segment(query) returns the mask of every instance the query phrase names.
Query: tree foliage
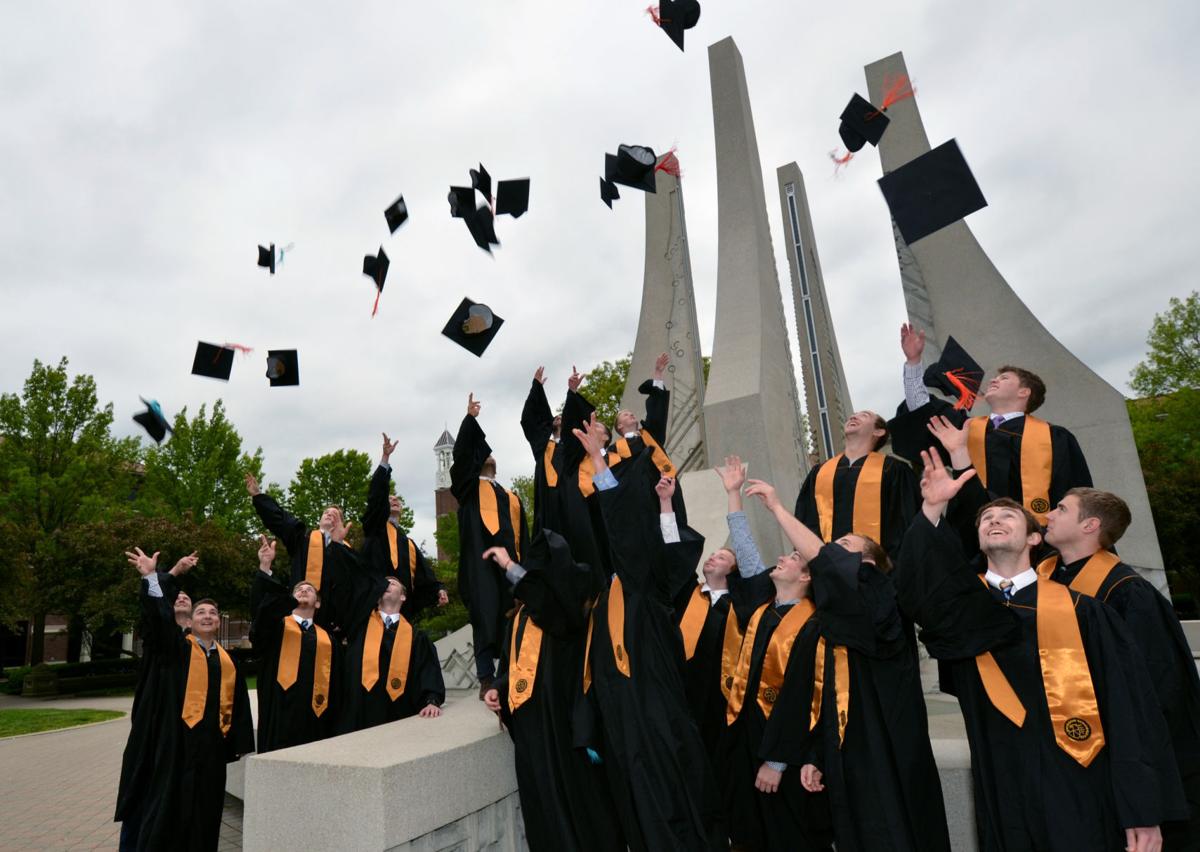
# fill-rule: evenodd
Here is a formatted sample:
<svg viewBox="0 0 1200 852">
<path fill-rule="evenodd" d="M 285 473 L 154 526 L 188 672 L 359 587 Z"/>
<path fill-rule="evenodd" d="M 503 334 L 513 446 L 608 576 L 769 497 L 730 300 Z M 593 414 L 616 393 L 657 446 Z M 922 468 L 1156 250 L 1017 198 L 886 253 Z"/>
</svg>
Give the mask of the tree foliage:
<svg viewBox="0 0 1200 852">
<path fill-rule="evenodd" d="M 510 490 L 518 496 L 525 508 L 527 524 L 526 532 L 529 533 L 533 518 L 534 502 L 534 480 L 532 474 L 513 477 L 510 484 Z"/>
<path fill-rule="evenodd" d="M 1184 388 L 1200 389 L 1200 292 L 1193 291 L 1186 299 L 1170 298 L 1167 311 L 1156 316 L 1147 338 L 1149 350 L 1145 359 L 1133 370 L 1130 385 L 1139 394 L 1146 397 L 1171 393 Z"/>
<path fill-rule="evenodd" d="M 356 450 L 340 450 L 315 458 L 307 458 L 302 461 L 288 489 L 286 501 L 291 513 L 311 527 L 316 526 L 323 511 L 331 505 L 341 507 L 347 521 L 354 521 L 357 529 L 359 519 L 366 508 L 370 479 L 374 469 L 369 454 Z M 404 504 L 399 525 L 407 532 L 413 526 L 413 512 Z M 389 493 L 395 493 L 393 483 L 389 483 Z"/>
<path fill-rule="evenodd" d="M 595 407 L 597 419 L 611 426 L 620 408 L 620 403 L 628 376 L 631 363 L 632 353 L 628 353 L 625 357 L 618 359 L 614 362 L 604 361 L 587 373 L 580 391 Z"/>
</svg>

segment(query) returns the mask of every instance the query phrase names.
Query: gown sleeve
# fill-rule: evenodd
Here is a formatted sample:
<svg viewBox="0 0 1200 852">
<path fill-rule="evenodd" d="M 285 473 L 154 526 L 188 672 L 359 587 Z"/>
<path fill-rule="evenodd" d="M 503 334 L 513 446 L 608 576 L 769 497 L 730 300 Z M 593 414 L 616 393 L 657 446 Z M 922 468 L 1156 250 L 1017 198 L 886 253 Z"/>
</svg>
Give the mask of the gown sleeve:
<svg viewBox="0 0 1200 852">
<path fill-rule="evenodd" d="M 540 461 L 547 441 L 550 440 L 553 430 L 553 415 L 548 402 L 543 384 L 534 378 L 521 415 L 521 426 L 527 442 L 536 461 Z"/>
<path fill-rule="evenodd" d="M 420 693 L 419 710 L 431 704 L 441 707 L 445 701 L 445 685 L 435 646 L 424 631 L 414 629 L 413 646 L 413 663 L 416 668 Z"/>
<path fill-rule="evenodd" d="M 296 608 L 296 602 L 287 588 L 273 577 L 266 574 L 260 570 L 256 572 L 251 591 L 251 601 L 252 619 L 249 640 L 260 654 L 263 649 L 275 647 L 282 641 L 282 621 Z"/>
<path fill-rule="evenodd" d="M 367 505 L 361 519 L 363 536 L 383 535 L 390 515 L 389 496 L 389 485 L 391 477 L 391 470 L 381 464 L 375 470 L 369 483 Z"/>
<path fill-rule="evenodd" d="M 646 416 L 643 422 L 643 426 L 660 446 L 664 446 L 666 442 L 666 434 L 669 412 L 670 392 L 654 385 L 653 380 L 648 380 L 639 385 L 638 392 L 646 396 Z"/>
<path fill-rule="evenodd" d="M 457 434 L 453 450 L 453 459 L 450 471 L 452 493 L 461 505 L 468 497 L 478 489 L 479 476 L 484 463 L 491 454 L 491 449 L 486 440 L 486 436 L 475 417 L 469 414 L 464 417 Z"/>
<path fill-rule="evenodd" d="M 290 554 L 295 554 L 304 543 L 308 530 L 304 524 L 284 509 L 269 494 L 261 493 L 252 498 L 254 508 L 267 529 L 281 541 Z"/>
<path fill-rule="evenodd" d="M 562 417 L 563 427 L 562 432 L 563 466 L 564 474 L 574 475 L 586 456 L 586 450 L 571 430 L 575 428 L 581 428 L 582 424 L 589 419 L 596 407 L 582 395 L 574 391 L 568 391 L 564 406 Z"/>
<path fill-rule="evenodd" d="M 861 556 L 834 543 L 825 545 L 809 564 L 815 603 L 819 614 L 822 636 L 835 645 L 844 645 L 868 656 L 881 658 L 891 656 L 906 642 L 892 580 L 869 563 L 863 563 Z"/>
<path fill-rule="evenodd" d="M 816 535 L 820 536 L 820 523 L 814 495 L 816 477 L 819 470 L 819 466 L 810 470 L 802 484 L 795 506 L 794 516 Z"/>
<path fill-rule="evenodd" d="M 409 594 L 413 596 L 415 609 L 419 610 L 436 606 L 439 593 L 444 589 L 444 584 L 438 580 L 433 570 L 421 549 L 416 547 L 416 564 L 415 577 L 412 584 L 413 588 L 409 590 Z"/>
</svg>

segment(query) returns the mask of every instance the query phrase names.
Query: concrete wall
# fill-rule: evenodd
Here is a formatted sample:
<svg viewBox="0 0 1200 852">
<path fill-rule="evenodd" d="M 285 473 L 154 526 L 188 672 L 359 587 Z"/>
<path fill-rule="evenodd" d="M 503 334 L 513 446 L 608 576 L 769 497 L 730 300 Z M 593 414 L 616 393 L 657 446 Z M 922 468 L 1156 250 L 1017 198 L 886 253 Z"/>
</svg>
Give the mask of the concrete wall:
<svg viewBox="0 0 1200 852">
<path fill-rule="evenodd" d="M 663 382 L 672 394 L 665 449 L 681 472 L 707 467 L 704 423 L 701 415 L 704 405 L 704 379 L 681 185 L 676 177 L 661 171 L 656 174 L 656 193 L 645 193 L 645 267 L 640 316 L 628 379 L 620 406 L 643 416 L 646 398 L 636 391 L 641 382 L 652 376 L 655 362 L 660 353 L 667 352 L 672 358 Z"/>
<path fill-rule="evenodd" d="M 1119 546 L 1123 560 L 1138 566 L 1156 587 L 1166 592 L 1166 577 L 1123 396 L 1070 352 L 1047 330 L 1002 277 L 963 220 L 907 246 L 893 226 L 909 318 L 928 331 L 932 342 L 926 353 L 927 363 L 934 360 L 948 336 L 954 334 L 989 373 L 1006 362 L 1029 367 L 1047 382 L 1047 402 L 1036 414 L 1071 430 L 1080 441 L 1097 487 L 1119 494 L 1130 506 L 1134 520 Z M 888 112 L 890 123 L 878 147 L 885 175 L 931 149 L 914 97 L 892 105 Z M 899 52 L 865 67 L 871 102 L 882 102 L 885 75 L 908 74 Z M 1003 215 L 1018 216 L 1020 211 L 1001 211 Z M 963 152 L 970 162 L 970 145 Z"/>
</svg>

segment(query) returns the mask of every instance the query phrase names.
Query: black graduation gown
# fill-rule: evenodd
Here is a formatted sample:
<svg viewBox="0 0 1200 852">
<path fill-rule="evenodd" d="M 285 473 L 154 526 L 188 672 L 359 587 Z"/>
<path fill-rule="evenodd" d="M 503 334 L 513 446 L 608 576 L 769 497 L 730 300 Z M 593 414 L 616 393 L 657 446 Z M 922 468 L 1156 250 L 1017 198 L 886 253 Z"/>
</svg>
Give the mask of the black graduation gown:
<svg viewBox="0 0 1200 852">
<path fill-rule="evenodd" d="M 994 498 L 1008 497 L 1022 503 L 1022 491 L 1020 461 L 1021 441 L 1026 421 L 1024 415 L 1007 421 L 997 430 L 989 421 L 985 437 L 988 489 Z M 943 415 L 957 426 L 962 426 L 969 415 L 943 400 L 931 396 L 930 402 L 909 413 L 906 403 L 900 403 L 896 417 L 889 423 L 894 451 L 920 469 L 920 450 L 937 449 L 948 464 L 948 456 L 937 440 L 928 432 L 927 424 L 933 416 Z M 1092 487 L 1092 480 L 1086 460 L 1076 439 L 1068 429 L 1050 423 L 1052 459 L 1049 499 L 1050 507 L 1056 506 L 1068 490 L 1074 487 Z"/>
<path fill-rule="evenodd" d="M 617 669 L 607 619 L 611 589 L 604 591 L 593 612 L 591 653 L 592 687 L 603 725 L 603 757 L 626 841 L 634 852 L 728 848 L 721 826 L 719 797 L 710 762 L 687 705 L 681 639 L 670 605 L 680 589 L 694 583 L 694 570 L 680 567 L 696 564 L 704 539 L 683 528 L 684 542 L 664 546 L 651 500 L 657 472 L 646 451 L 627 463 L 626 474 L 615 489 L 599 492 L 615 570 L 623 585 L 625 642 L 632 676 L 626 677 Z M 669 555 L 684 549 L 687 555 Z"/>
<path fill-rule="evenodd" d="M 147 664 L 156 668 L 154 688 L 162 693 L 140 703 L 139 714 L 154 709 L 150 742 L 155 751 L 153 767 L 141 792 L 141 822 L 136 844 L 137 850 L 183 850 L 206 852 L 217 849 L 225 794 L 226 764 L 254 750 L 254 734 L 248 694 L 240 671 L 236 676 L 231 728 L 225 736 L 220 730 L 220 658 L 216 652 L 209 655 L 207 701 L 203 719 L 190 729 L 181 718 L 189 670 L 192 643 L 175 623 L 170 599 L 149 597 L 143 581 L 142 603 L 144 624 L 150 629 L 142 636 Z"/>
<path fill-rule="evenodd" d="M 603 768 L 592 764 L 583 748 L 576 747 L 572 713 L 581 678 L 587 629 L 586 606 L 599 589 L 597 578 L 589 566 L 575 563 L 565 540 L 550 530 L 536 537 L 522 566 L 528 571 L 514 588 L 514 597 L 523 605 L 518 615 L 509 621 L 496 686 L 501 700 L 501 716 L 514 742 L 515 765 L 526 837 L 530 850 L 619 852 L 625 848 Z M 515 636 L 519 649 L 531 622 L 543 631 L 532 693 L 514 713 L 509 703 L 509 653 Z"/>
<path fill-rule="evenodd" d="M 881 546 L 894 558 L 903 535 L 920 505 L 919 484 L 910 466 L 897 456 L 885 455 L 881 488 Z M 832 541 L 852 532 L 854 502 L 857 483 L 866 456 L 851 463 L 844 457 L 840 459 L 834 475 Z M 794 515 L 816 534 L 821 535 L 820 519 L 817 509 L 815 490 L 820 465 L 810 470 L 798 495 Z"/>
<path fill-rule="evenodd" d="M 468 414 L 462 421 L 455 441 L 451 471 L 451 490 L 459 505 L 457 514 L 460 546 L 458 579 L 460 595 L 468 609 L 476 654 L 489 647 L 497 657 L 503 637 L 505 614 L 511 606 L 511 593 L 506 580 L 493 561 L 483 559 L 483 552 L 493 546 L 503 546 L 512 559 L 518 561 L 525 544 L 526 527 L 525 508 L 521 507 L 519 529 L 513 529 L 505 490 L 498 485 L 479 479 L 479 473 L 492 451 L 476 418 Z M 498 531 L 493 535 L 484 526 L 480 512 L 479 489 L 484 487 L 494 489 L 498 514 Z"/>
<path fill-rule="evenodd" d="M 310 529 L 284 509 L 269 495 L 261 493 L 253 497 L 253 505 L 267 529 L 283 543 L 288 552 L 290 563 L 290 575 L 289 588 L 306 578 Z M 354 570 L 357 557 L 348 545 L 328 540 L 324 546 L 320 593 L 322 600 L 322 606 L 316 618 L 317 623 L 329 630 L 339 632 L 341 628 L 337 602 L 339 596 L 337 587 L 343 575 Z"/>
<path fill-rule="evenodd" d="M 545 451 L 550 442 L 555 445 L 550 459 L 553 473 L 561 474 L 563 449 L 553 437 L 553 415 L 548 402 L 543 384 L 534 378 L 521 415 L 521 426 L 535 462 L 534 479 L 533 535 L 546 528 L 558 531 L 563 528 L 557 485 L 551 487 L 546 476 Z"/>
<path fill-rule="evenodd" d="M 580 441 L 565 427 L 561 447 L 561 470 L 558 489 L 561 528 L 556 530 L 566 539 L 576 560 L 586 563 L 601 571 L 605 578 L 611 576 L 611 559 L 608 552 L 607 534 L 598 496 L 595 492 L 586 497 L 579 487 L 579 468 L 588 456 Z M 564 424 L 573 428 L 589 419 L 595 407 L 583 396 L 573 391 L 568 391 L 562 415 Z"/>
<path fill-rule="evenodd" d="M 731 593 L 726 593 L 710 604 L 692 658 L 684 662 L 687 703 L 711 759 L 715 759 L 718 744 L 724 729 L 726 700 L 720 684 L 723 643 L 727 620 L 731 611 Z M 684 587 L 676 597 L 673 608 L 675 623 L 680 625 L 697 583 Z"/>
<path fill-rule="evenodd" d="M 331 638 L 331 670 L 329 688 L 324 694 L 324 708 L 319 717 L 312 708 L 314 675 L 317 649 L 316 627 L 301 632 L 300 654 L 296 680 L 286 692 L 278 683 L 277 675 L 286 619 L 290 619 L 297 604 L 289 589 L 277 580 L 258 570 L 251 591 L 251 607 L 254 614 L 251 626 L 250 639 L 259 661 L 257 751 L 261 753 L 324 739 L 332 735 L 337 707 L 340 643 Z"/>
<path fill-rule="evenodd" d="M 1109 573 L 1095 597 L 1115 610 L 1122 618 L 1148 672 L 1166 722 L 1190 811 L 1190 821 L 1169 822 L 1163 826 L 1165 849 L 1200 849 L 1200 679 L 1190 647 L 1171 603 L 1132 567 L 1120 561 Z M 1078 575 L 1088 559 L 1064 565 L 1060 558 L 1051 578 L 1068 586 Z"/>
<path fill-rule="evenodd" d="M 647 380 L 638 387 L 638 392 L 646 396 L 646 416 L 641 425 L 641 429 L 645 430 L 663 450 L 667 452 L 667 430 L 669 411 L 670 392 L 663 388 L 656 387 L 651 380 Z M 610 468 L 618 479 L 622 477 L 630 461 L 648 446 L 639 434 L 627 440 L 632 454 L 630 458 L 614 462 Z M 686 508 L 682 488 L 678 480 L 679 471 L 676 467 L 670 474 L 676 478 L 676 487 L 671 504 L 681 528 L 687 524 Z M 615 438 L 622 437 L 614 434 L 614 444 L 608 448 L 609 452 L 616 452 Z M 672 465 L 678 465 L 678 460 L 672 459 Z"/>
<path fill-rule="evenodd" d="M 397 564 L 393 564 L 387 534 L 387 525 L 391 524 L 388 487 L 391 477 L 390 469 L 380 465 L 373 474 L 369 488 L 367 508 L 361 519 L 364 536 L 361 552 L 362 564 L 370 571 L 380 576 L 394 576 L 406 586 L 406 599 L 400 613 L 412 623 L 424 609 L 436 607 L 439 594 L 445 587 L 437 578 L 419 546 L 415 547 L 416 561 L 415 570 L 409 565 L 409 537 L 397 527 Z"/>
<path fill-rule="evenodd" d="M 384 629 L 378 654 L 378 678 L 369 693 L 362 686 L 362 665 L 368 625 L 386 586 L 386 579 L 361 570 L 345 577 L 343 603 L 347 617 L 347 642 L 340 672 L 341 686 L 338 712 L 335 722 L 337 734 L 347 733 L 413 716 L 429 704 L 442 705 L 445 700 L 445 687 L 436 649 L 425 631 L 414 628 L 406 684 L 403 693 L 393 701 L 387 691 L 388 672 L 395 627 Z"/>
<path fill-rule="evenodd" d="M 1040 669 L 1037 632 L 1037 583 L 1022 588 L 1006 606 L 1000 591 L 984 585 L 963 559 L 955 533 L 918 515 L 904 540 L 897 580 L 902 596 L 922 626 L 921 639 L 940 664 L 941 690 L 958 697 L 970 743 L 977 829 L 982 852 L 1124 850 L 1124 827 L 1158 826 L 1165 818 L 1184 815 L 1186 808 L 1166 731 L 1145 667 L 1119 616 L 1097 600 L 1072 593 L 1084 649 L 1100 709 L 1106 744 L 1086 769 L 1060 749 L 1054 737 Z M 1024 725 L 1019 729 L 993 706 L 983 687 L 974 657 L 989 650 L 1027 711 Z"/>
<path fill-rule="evenodd" d="M 816 765 L 823 770 L 839 852 L 882 852 L 895 851 L 930 852 L 950 849 L 938 771 L 932 753 L 917 657 L 902 617 L 891 578 L 837 544 L 827 544 L 809 564 L 821 635 L 825 640 L 824 677 Z M 844 741 L 839 748 L 834 658 L 834 645 L 847 646 L 850 694 Z"/>
</svg>

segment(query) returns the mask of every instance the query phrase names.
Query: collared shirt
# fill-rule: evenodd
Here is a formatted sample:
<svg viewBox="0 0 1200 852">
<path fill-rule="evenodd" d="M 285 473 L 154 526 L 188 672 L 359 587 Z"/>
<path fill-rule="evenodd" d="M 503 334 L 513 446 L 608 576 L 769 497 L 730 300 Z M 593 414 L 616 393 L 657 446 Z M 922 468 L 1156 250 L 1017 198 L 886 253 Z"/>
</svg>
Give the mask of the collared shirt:
<svg viewBox="0 0 1200 852">
<path fill-rule="evenodd" d="M 1031 567 L 1011 578 L 1006 578 L 989 569 L 985 574 L 985 578 L 992 587 L 999 589 L 1002 581 L 1008 579 L 1012 580 L 1011 595 L 1014 595 L 1024 588 L 1036 582 L 1038 577 L 1036 571 Z"/>
<path fill-rule="evenodd" d="M 989 416 L 995 429 L 1007 422 L 1016 418 L 1025 416 L 1025 412 L 1017 411 L 1016 412 L 1002 413 L 994 412 Z"/>
<path fill-rule="evenodd" d="M 751 577 L 769 570 L 769 567 L 762 560 L 752 535 L 746 514 L 740 511 L 727 514 L 727 523 L 730 534 L 730 543 L 737 561 L 737 569 L 739 574 L 743 579 Z"/>
<path fill-rule="evenodd" d="M 295 620 L 300 627 L 304 628 L 307 624 L 311 627 L 311 620 L 298 615 L 294 611 L 291 615 Z"/>
<path fill-rule="evenodd" d="M 610 490 L 617 487 L 618 481 L 615 476 L 609 468 L 605 467 L 603 470 L 593 475 L 593 483 L 597 490 L 602 491 Z"/>
<path fill-rule="evenodd" d="M 514 561 L 509 566 L 506 570 L 506 577 L 510 583 L 515 586 L 526 574 L 527 570 Z"/>
<path fill-rule="evenodd" d="M 496 481 L 494 477 L 484 476 L 482 475 L 478 478 L 482 481 L 486 481 L 494 484 Z"/>
<path fill-rule="evenodd" d="M 664 543 L 676 543 L 681 541 L 681 537 L 679 532 L 675 513 L 660 513 L 660 527 Z"/>
<path fill-rule="evenodd" d="M 205 652 L 206 656 L 211 656 L 216 647 L 216 641 L 215 637 L 210 644 L 206 644 L 201 638 L 193 633 L 193 635 L 199 645 Z"/>
<path fill-rule="evenodd" d="M 714 604 L 723 596 L 727 594 L 729 590 L 727 588 L 721 589 L 713 589 L 706 581 L 701 587 L 701 592 L 707 594 L 709 597 L 710 606 Z"/>
<path fill-rule="evenodd" d="M 638 431 L 631 431 L 624 433 L 624 436 L 628 441 L 640 436 L 640 434 Z"/>
<path fill-rule="evenodd" d="M 380 615 L 383 621 L 385 628 L 393 626 L 398 623 L 400 617 L 399 613 L 388 614 L 380 611 Z"/>
<path fill-rule="evenodd" d="M 911 365 L 906 361 L 903 367 L 903 383 L 906 405 L 910 412 L 914 411 L 929 402 L 930 394 L 924 383 L 924 368 L 922 364 Z"/>
</svg>

